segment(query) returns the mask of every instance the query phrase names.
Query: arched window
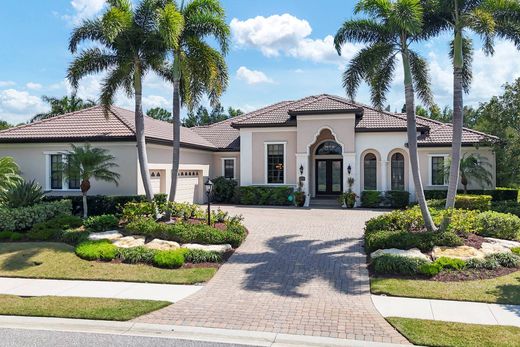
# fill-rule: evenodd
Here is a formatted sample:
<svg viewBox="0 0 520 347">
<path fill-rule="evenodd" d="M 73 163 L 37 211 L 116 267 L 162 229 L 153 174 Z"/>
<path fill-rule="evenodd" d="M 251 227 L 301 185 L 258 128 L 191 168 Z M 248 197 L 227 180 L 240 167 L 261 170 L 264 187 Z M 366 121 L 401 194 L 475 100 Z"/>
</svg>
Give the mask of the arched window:
<svg viewBox="0 0 520 347">
<path fill-rule="evenodd" d="M 376 156 L 372 153 L 367 153 L 364 158 L 364 190 L 377 190 L 377 160 Z"/>
<path fill-rule="evenodd" d="M 333 141 L 326 141 L 317 147 L 316 151 L 316 155 L 341 155 L 342 153 L 342 147 L 337 143 Z"/>
<path fill-rule="evenodd" d="M 394 153 L 391 158 L 391 189 L 393 190 L 404 191 L 405 180 L 404 176 L 405 172 L 405 168 L 404 157 L 401 153 Z"/>
</svg>

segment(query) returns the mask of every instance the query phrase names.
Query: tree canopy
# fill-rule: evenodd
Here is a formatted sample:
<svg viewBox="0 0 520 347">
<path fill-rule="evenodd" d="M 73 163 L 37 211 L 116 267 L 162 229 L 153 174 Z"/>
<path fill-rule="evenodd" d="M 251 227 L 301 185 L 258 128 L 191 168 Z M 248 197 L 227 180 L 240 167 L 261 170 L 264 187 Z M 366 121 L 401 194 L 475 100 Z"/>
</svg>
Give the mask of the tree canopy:
<svg viewBox="0 0 520 347">
<path fill-rule="evenodd" d="M 240 109 L 236 109 L 232 107 L 228 107 L 227 114 L 221 104 L 219 104 L 210 111 L 204 106 L 199 106 L 195 112 L 191 111 L 183 121 L 183 126 L 188 127 L 200 126 L 213 124 L 231 118 L 242 115 L 243 113 Z"/>
<path fill-rule="evenodd" d="M 60 115 L 81 110 L 87 108 L 95 106 L 97 104 L 96 101 L 90 99 L 84 100 L 81 98 L 77 97 L 75 93 L 74 93 L 69 96 L 64 96 L 60 98 L 56 97 L 42 96 L 41 98 L 44 102 L 48 103 L 51 108 L 49 112 L 43 113 L 38 114 L 31 119 L 31 123 L 37 121 L 54 117 Z"/>
</svg>

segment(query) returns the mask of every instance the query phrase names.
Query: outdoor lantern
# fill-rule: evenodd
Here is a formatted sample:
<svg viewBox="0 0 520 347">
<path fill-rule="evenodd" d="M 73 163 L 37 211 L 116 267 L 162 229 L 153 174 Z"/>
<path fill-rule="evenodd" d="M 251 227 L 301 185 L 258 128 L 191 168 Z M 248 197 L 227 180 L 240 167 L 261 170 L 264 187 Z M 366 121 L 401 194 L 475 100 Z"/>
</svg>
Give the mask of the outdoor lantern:
<svg viewBox="0 0 520 347">
<path fill-rule="evenodd" d="M 300 174 L 303 175 L 304 168 L 302 164 L 299 169 L 300 170 Z"/>
<path fill-rule="evenodd" d="M 347 171 L 350 176 L 352 169 L 350 163 L 347 168 Z"/>
<path fill-rule="evenodd" d="M 211 201 L 210 196 L 212 191 L 213 185 L 212 181 L 208 178 L 205 184 L 204 183 L 208 200 L 207 220 L 207 224 L 210 225 L 211 225 Z"/>
</svg>

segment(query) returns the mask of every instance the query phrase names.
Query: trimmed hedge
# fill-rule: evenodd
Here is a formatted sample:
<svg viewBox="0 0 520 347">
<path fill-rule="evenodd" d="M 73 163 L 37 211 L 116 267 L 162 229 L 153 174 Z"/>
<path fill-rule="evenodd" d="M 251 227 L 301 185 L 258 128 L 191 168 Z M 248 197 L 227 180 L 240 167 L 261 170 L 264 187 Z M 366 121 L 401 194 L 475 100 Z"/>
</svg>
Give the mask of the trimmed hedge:
<svg viewBox="0 0 520 347">
<path fill-rule="evenodd" d="M 478 233 L 483 236 L 511 240 L 520 240 L 520 218 L 511 214 L 505 214 L 492 211 L 487 211 L 478 215 L 478 222 L 479 226 Z"/>
<path fill-rule="evenodd" d="M 87 260 L 98 260 L 109 261 L 114 260 L 116 256 L 118 251 L 116 246 L 115 246 L 108 240 L 98 240 L 96 241 L 87 241 L 80 244 L 76 247 L 75 252 L 80 258 Z"/>
<path fill-rule="evenodd" d="M 371 266 L 375 273 L 380 274 L 410 275 L 415 275 L 419 273 L 419 268 L 427 263 L 427 261 L 423 259 L 419 258 L 414 258 L 406 257 L 395 255 L 386 254 L 372 260 Z"/>
<path fill-rule="evenodd" d="M 162 251 L 157 251 L 154 256 L 153 260 L 153 264 L 158 267 L 165 268 L 179 268 L 184 264 L 185 260 L 183 250 L 177 249 L 178 250 Z"/>
<path fill-rule="evenodd" d="M 386 191 L 384 195 L 384 201 L 385 205 L 386 205 L 393 208 L 404 208 L 409 205 L 410 197 L 410 193 L 406 191 Z"/>
<path fill-rule="evenodd" d="M 520 217 L 520 204 L 519 202 L 511 201 L 501 201 L 497 202 L 493 202 L 491 205 L 491 210 L 502 213 L 508 213 L 518 216 L 516 217 Z"/>
<path fill-rule="evenodd" d="M 119 219 L 113 215 L 102 215 L 98 216 L 92 216 L 86 219 L 84 223 L 86 229 L 91 232 L 101 232 L 113 229 L 118 227 L 119 223 Z"/>
<path fill-rule="evenodd" d="M 455 201 L 455 208 L 465 209 L 470 210 L 474 210 L 485 211 L 489 210 L 491 206 L 492 196 L 490 195 L 465 195 L 457 195 Z"/>
<path fill-rule="evenodd" d="M 380 207 L 381 203 L 382 203 L 383 199 L 382 193 L 380 191 L 366 190 L 361 193 L 361 206 L 367 208 L 375 208 Z"/>
<path fill-rule="evenodd" d="M 294 204 L 293 198 L 294 188 L 285 186 L 278 187 L 266 186 L 244 186 L 238 188 L 237 202 L 243 205 L 276 205 L 281 206 L 286 205 L 286 206 Z"/>
<path fill-rule="evenodd" d="M 393 231 L 381 230 L 368 233 L 365 234 L 365 249 L 368 254 L 379 249 L 387 249 L 391 248 L 406 249 L 418 248 L 424 252 L 429 252 L 436 246 L 448 246 L 450 247 L 463 245 L 462 239 L 452 232 L 423 232 Z"/>
<path fill-rule="evenodd" d="M 213 201 L 219 203 L 230 203 L 234 201 L 238 184 L 236 180 L 232 179 L 228 179 L 222 176 L 216 178 L 212 180 L 213 184 L 212 197 Z"/>
<path fill-rule="evenodd" d="M 497 188 L 493 190 L 468 190 L 467 194 L 476 195 L 488 195 L 492 196 L 492 201 L 518 201 L 519 195 L 519 190 L 512 188 Z M 446 199 L 447 194 L 447 190 L 425 190 L 424 192 L 427 200 Z M 458 191 L 459 194 L 463 194 L 463 191 Z"/>
<path fill-rule="evenodd" d="M 32 228 L 35 224 L 43 222 L 60 215 L 70 215 L 72 207 L 70 200 L 62 200 L 58 201 L 40 203 L 29 207 L 13 208 L 6 208 L 0 207 L 0 230 L 9 231 L 25 231 Z"/>
</svg>

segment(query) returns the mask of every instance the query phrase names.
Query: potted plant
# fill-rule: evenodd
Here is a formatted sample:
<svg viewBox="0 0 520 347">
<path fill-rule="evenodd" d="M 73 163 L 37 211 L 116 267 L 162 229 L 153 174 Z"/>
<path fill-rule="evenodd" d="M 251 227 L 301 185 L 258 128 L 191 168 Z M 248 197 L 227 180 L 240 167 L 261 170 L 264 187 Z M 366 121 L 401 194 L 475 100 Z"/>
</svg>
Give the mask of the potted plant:
<svg viewBox="0 0 520 347">
<path fill-rule="evenodd" d="M 358 198 L 357 194 L 353 192 L 352 188 L 354 183 L 354 178 L 350 176 L 347 180 L 348 186 L 348 191 L 341 194 L 338 200 L 341 204 L 346 206 L 348 208 L 353 208 L 355 205 L 357 197 Z"/>
<path fill-rule="evenodd" d="M 306 195 L 304 191 L 303 190 L 303 183 L 300 179 L 298 186 L 297 191 L 294 192 L 294 201 L 296 206 L 299 207 L 303 207 L 305 204 L 306 199 Z"/>
</svg>

